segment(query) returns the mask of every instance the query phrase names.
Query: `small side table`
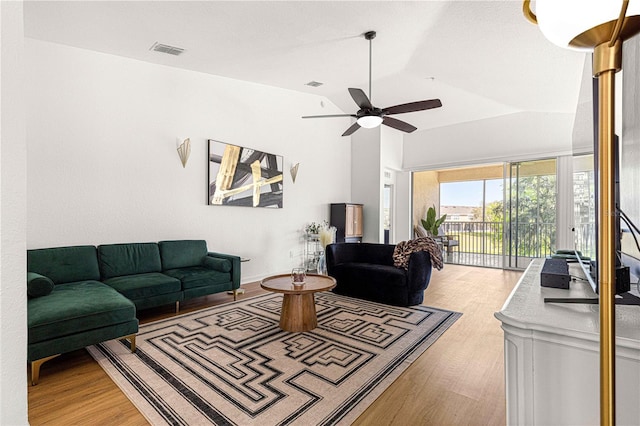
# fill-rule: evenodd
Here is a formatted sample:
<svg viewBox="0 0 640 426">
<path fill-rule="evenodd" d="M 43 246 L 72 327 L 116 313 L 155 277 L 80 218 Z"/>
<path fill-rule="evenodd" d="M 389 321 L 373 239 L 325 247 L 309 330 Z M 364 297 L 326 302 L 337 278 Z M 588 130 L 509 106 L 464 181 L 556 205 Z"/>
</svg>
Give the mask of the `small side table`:
<svg viewBox="0 0 640 426">
<path fill-rule="evenodd" d="M 239 288 L 235 290 L 227 291 L 227 294 L 235 296 L 234 297 L 234 301 L 237 300 L 237 295 L 243 294 L 245 293 L 245 289 L 240 287 L 241 288 Z M 248 258 L 241 257 L 240 261 L 243 262 L 248 262 L 252 259 Z"/>
<path fill-rule="evenodd" d="M 292 332 L 299 332 L 310 331 L 317 327 L 317 319 L 314 296 L 315 292 L 327 291 L 335 287 L 337 281 L 332 277 L 323 275 L 311 274 L 306 274 L 306 281 L 304 285 L 299 287 L 292 284 L 291 274 L 283 274 L 264 278 L 261 282 L 261 288 L 272 292 L 283 293 L 283 298 L 280 321 L 279 325 L 282 330 Z"/>
</svg>

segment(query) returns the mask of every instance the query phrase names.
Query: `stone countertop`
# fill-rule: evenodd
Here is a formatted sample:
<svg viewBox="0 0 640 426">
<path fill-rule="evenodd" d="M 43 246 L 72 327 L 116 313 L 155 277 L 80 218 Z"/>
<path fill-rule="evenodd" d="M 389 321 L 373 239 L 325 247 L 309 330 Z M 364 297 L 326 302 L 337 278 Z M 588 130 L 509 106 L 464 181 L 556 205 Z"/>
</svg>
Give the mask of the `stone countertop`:
<svg viewBox="0 0 640 426">
<path fill-rule="evenodd" d="M 553 303 L 544 303 L 544 298 L 593 298 L 597 297 L 587 281 L 572 279 L 569 290 L 544 287 L 540 286 L 540 275 L 545 259 L 535 259 L 531 263 L 510 295 L 501 310 L 494 315 L 503 323 L 503 327 L 510 326 L 534 332 L 545 332 L 594 341 L 599 341 L 599 305 L 595 304 Z M 640 306 L 616 305 L 616 345 L 636 349 L 640 349 Z M 570 263 L 570 273 L 574 276 L 584 277 L 584 273 L 578 264 Z M 632 291 L 635 292 L 635 283 L 632 283 Z"/>
</svg>

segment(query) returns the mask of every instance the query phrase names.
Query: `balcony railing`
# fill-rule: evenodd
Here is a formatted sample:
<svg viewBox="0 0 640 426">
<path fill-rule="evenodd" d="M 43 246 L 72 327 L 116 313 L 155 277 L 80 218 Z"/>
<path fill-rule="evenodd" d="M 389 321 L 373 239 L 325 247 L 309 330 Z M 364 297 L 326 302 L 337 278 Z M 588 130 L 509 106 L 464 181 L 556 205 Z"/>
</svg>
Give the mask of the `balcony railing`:
<svg viewBox="0 0 640 426">
<path fill-rule="evenodd" d="M 506 236 L 503 222 L 461 222 L 447 221 L 442 226 L 442 232 L 458 241 L 458 257 L 454 256 L 447 260 L 453 263 L 475 264 L 497 266 L 486 260 L 482 256 L 497 258 L 502 257 L 503 253 L 507 256 L 516 256 L 526 258 L 544 257 L 551 254 L 555 250 L 556 228 L 555 223 L 522 223 L 514 226 L 515 230 L 510 236 L 508 229 Z M 460 254 L 472 254 L 475 256 L 460 256 Z"/>
</svg>

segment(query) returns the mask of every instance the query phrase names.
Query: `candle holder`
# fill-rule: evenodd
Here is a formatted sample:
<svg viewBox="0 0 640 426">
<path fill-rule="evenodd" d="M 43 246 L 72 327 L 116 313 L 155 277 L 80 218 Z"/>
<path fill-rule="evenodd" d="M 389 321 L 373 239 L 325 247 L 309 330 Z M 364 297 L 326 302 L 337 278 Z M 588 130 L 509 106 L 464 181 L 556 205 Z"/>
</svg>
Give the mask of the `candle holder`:
<svg viewBox="0 0 640 426">
<path fill-rule="evenodd" d="M 297 287 L 302 286 L 305 284 L 306 274 L 306 270 L 303 268 L 294 268 L 291 273 L 292 279 L 292 284 Z"/>
</svg>

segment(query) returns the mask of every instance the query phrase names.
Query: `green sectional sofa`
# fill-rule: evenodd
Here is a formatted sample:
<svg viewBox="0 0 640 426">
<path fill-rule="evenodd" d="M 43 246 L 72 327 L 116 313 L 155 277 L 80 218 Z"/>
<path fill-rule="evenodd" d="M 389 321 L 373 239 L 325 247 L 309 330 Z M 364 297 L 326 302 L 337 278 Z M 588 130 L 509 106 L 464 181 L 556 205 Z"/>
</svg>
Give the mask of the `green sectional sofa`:
<svg viewBox="0 0 640 426">
<path fill-rule="evenodd" d="M 40 366 L 45 362 L 61 354 L 111 339 L 126 338 L 131 341 L 131 350 L 135 352 L 135 335 L 139 329 L 135 311 L 175 303 L 178 312 L 180 301 L 224 291 L 233 291 L 235 301 L 240 282 L 240 257 L 208 251 L 205 240 L 179 240 L 154 243 L 136 243 L 62 247 L 27 250 L 28 331 L 28 360 L 31 364 L 32 385 L 38 382 Z"/>
</svg>

